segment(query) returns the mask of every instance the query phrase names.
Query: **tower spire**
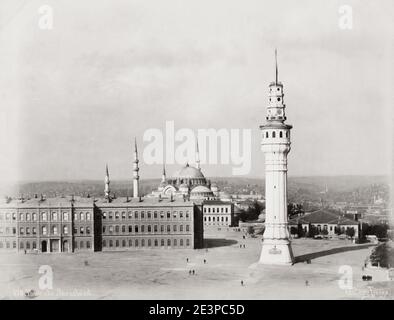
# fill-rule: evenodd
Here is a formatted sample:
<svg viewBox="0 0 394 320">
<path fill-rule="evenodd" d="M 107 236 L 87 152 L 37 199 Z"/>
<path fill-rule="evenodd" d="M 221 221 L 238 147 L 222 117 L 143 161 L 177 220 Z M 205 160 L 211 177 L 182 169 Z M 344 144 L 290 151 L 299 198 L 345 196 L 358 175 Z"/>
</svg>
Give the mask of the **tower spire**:
<svg viewBox="0 0 394 320">
<path fill-rule="evenodd" d="M 165 166 L 165 162 L 163 162 L 163 167 L 162 178 L 162 182 L 165 182 L 166 180 L 166 173 Z"/>
<path fill-rule="evenodd" d="M 196 163 L 197 169 L 201 170 L 199 169 L 201 169 L 200 164 L 199 149 L 198 139 L 196 136 Z"/>
<path fill-rule="evenodd" d="M 277 55 L 277 50 L 275 47 L 275 62 L 276 72 L 275 83 L 277 86 L 278 82 L 278 70 Z"/>
<path fill-rule="evenodd" d="M 134 198 L 138 198 L 139 196 L 139 173 L 138 175 L 139 170 L 138 163 L 139 163 L 138 156 L 137 142 L 135 137 L 134 144 L 134 153 L 133 172 L 133 196 Z"/>
</svg>

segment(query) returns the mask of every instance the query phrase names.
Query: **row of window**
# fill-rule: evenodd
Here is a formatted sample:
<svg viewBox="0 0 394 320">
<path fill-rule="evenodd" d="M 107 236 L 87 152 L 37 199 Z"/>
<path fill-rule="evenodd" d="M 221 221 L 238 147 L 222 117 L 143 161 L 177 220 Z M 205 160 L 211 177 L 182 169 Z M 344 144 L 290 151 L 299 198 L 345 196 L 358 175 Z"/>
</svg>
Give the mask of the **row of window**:
<svg viewBox="0 0 394 320">
<path fill-rule="evenodd" d="M 227 217 L 220 216 L 222 217 L 218 217 L 212 216 L 214 217 L 208 216 L 209 217 L 205 216 L 204 217 L 204 222 L 212 222 L 210 221 L 215 222 L 215 221 L 220 222 L 228 222 L 228 217 L 226 216 Z"/>
<path fill-rule="evenodd" d="M 215 207 L 217 208 L 213 207 L 212 208 L 210 207 L 204 207 L 203 212 L 206 213 L 229 213 L 229 208 L 227 207 Z"/>
<path fill-rule="evenodd" d="M 32 234 L 33 235 L 37 234 L 37 228 L 35 227 L 31 227 L 33 228 L 28 227 L 24 228 L 25 227 L 20 227 L 19 232 L 20 235 L 28 235 Z M 73 232 L 74 230 L 74 234 L 87 234 L 87 235 L 91 234 L 91 228 L 89 227 L 79 227 L 81 228 L 74 227 Z M 54 235 L 58 235 L 59 231 L 57 226 L 52 226 L 51 229 L 51 234 Z M 46 226 L 42 226 L 41 229 L 41 233 L 42 235 L 46 235 L 48 234 L 48 230 Z M 62 234 L 67 235 L 69 234 L 69 230 L 68 226 L 63 226 L 62 230 Z"/>
<path fill-rule="evenodd" d="M 16 241 L 13 241 L 12 243 L 8 241 L 6 242 L 1 242 L 0 240 L 0 249 L 6 248 L 9 249 L 11 248 L 11 244 L 12 244 L 12 248 L 15 249 L 16 249 Z"/>
<path fill-rule="evenodd" d="M 25 213 L 21 213 L 20 216 L 20 221 L 37 221 L 38 217 L 37 213 L 31 213 L 33 214 L 28 213 L 24 214 Z M 86 220 L 90 222 L 92 214 L 88 212 L 84 213 L 80 212 L 82 213 L 74 213 L 74 220 L 78 220 L 82 221 Z M 52 221 L 58 221 L 60 216 L 58 213 L 52 213 L 50 217 Z M 63 221 L 69 221 L 70 217 L 70 215 L 68 212 L 64 212 L 62 218 Z M 41 213 L 41 221 L 48 221 L 48 215 L 46 212 L 42 212 L 44 213 Z M 13 218 L 15 221 L 14 217 Z"/>
<path fill-rule="evenodd" d="M 285 137 L 288 138 L 289 138 L 289 131 L 284 131 L 279 131 L 278 136 L 279 134 L 279 138 L 283 138 L 284 134 L 284 132 L 285 132 Z M 269 131 L 265 131 L 265 138 L 269 138 Z M 276 138 L 276 131 L 272 131 L 272 138 Z"/>
<path fill-rule="evenodd" d="M 0 227 L 0 235 L 3 234 L 9 235 L 11 234 L 16 234 L 16 229 L 14 226 L 13 228 L 7 227 L 6 228 Z M 11 232 L 12 230 L 12 233 Z"/>
<path fill-rule="evenodd" d="M 172 247 L 185 247 L 183 246 L 190 247 L 190 239 L 179 239 L 179 243 L 177 239 L 167 239 L 167 241 L 164 239 L 150 239 L 130 239 L 127 241 L 126 239 L 120 240 L 102 240 L 102 248 L 125 247 L 160 247 L 158 246 L 165 247 L 163 246 Z"/>
<path fill-rule="evenodd" d="M 110 212 L 103 212 L 102 218 L 105 219 L 132 219 L 132 218 L 137 219 L 142 218 L 140 219 L 145 219 L 145 218 L 149 219 L 153 218 L 156 219 L 159 217 L 162 219 L 166 218 L 169 219 L 171 218 L 171 212 L 167 210 L 166 214 L 164 211 L 157 212 L 159 211 L 154 211 L 153 213 L 150 211 L 146 211 L 148 212 L 142 211 L 141 212 L 135 211 L 133 212 L 129 211 L 126 216 L 126 212 L 114 212 L 108 211 Z M 179 216 L 177 211 L 172 212 L 172 217 L 176 219 L 177 218 L 184 218 L 184 217 L 188 219 L 190 216 L 189 211 L 183 212 L 184 211 L 179 211 Z"/>
<path fill-rule="evenodd" d="M 131 225 L 126 226 L 126 225 L 119 226 L 119 225 L 114 226 L 110 225 L 111 226 L 103 226 L 102 229 L 103 234 L 122 233 L 126 233 L 126 232 L 130 233 L 134 232 L 135 233 L 141 232 L 142 233 L 146 232 L 151 233 L 152 231 L 155 232 L 159 232 L 159 226 L 157 225 L 146 225 L 148 226 L 142 225 L 134 225 L 134 227 Z M 160 225 L 160 232 L 164 232 L 166 229 L 167 233 L 172 231 L 177 232 L 178 230 L 178 225 L 173 225 L 171 229 L 171 225 L 167 225 L 165 229 L 165 225 Z M 184 231 L 184 227 L 183 225 L 179 225 L 179 232 L 183 232 Z M 188 232 L 190 231 L 190 227 L 189 225 L 185 225 L 185 231 Z"/>
</svg>

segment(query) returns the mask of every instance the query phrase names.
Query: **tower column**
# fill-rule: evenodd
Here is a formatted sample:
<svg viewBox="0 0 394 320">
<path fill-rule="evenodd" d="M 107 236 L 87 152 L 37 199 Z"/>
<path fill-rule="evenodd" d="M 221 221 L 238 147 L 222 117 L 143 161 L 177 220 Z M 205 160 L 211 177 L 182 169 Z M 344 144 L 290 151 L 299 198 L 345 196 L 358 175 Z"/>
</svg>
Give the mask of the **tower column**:
<svg viewBox="0 0 394 320">
<path fill-rule="evenodd" d="M 289 237 L 287 205 L 287 156 L 290 150 L 290 131 L 293 126 L 285 124 L 285 105 L 283 101 L 283 86 L 278 80 L 278 69 L 276 64 L 276 80 L 269 85 L 269 105 L 267 109 L 266 124 L 260 126 L 262 133 L 262 150 L 265 155 L 265 184 L 266 206 L 266 213 L 265 230 L 263 236 L 263 244 L 259 263 L 263 264 L 286 265 L 293 265 L 294 259 Z"/>
</svg>

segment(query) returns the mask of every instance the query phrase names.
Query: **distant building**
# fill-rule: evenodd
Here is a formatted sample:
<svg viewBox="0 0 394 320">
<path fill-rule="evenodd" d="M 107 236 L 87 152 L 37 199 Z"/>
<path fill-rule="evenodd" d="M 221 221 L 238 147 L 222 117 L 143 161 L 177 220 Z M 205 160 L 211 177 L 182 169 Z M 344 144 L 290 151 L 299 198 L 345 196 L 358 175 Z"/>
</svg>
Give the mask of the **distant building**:
<svg viewBox="0 0 394 320">
<path fill-rule="evenodd" d="M 308 233 L 312 226 L 319 233 L 326 229 L 327 232 L 327 236 L 332 237 L 339 233 L 346 234 L 347 229 L 352 228 L 354 229 L 354 238 L 359 238 L 359 222 L 355 220 L 344 217 L 343 215 L 326 209 L 322 209 L 311 213 L 306 213 L 305 215 L 291 219 L 289 222 L 289 228 L 301 228 L 305 234 Z"/>
<path fill-rule="evenodd" d="M 206 200 L 202 202 L 203 212 L 203 218 L 205 226 L 228 226 L 226 227 L 234 226 L 234 205 L 230 202 L 218 200 Z"/>
</svg>

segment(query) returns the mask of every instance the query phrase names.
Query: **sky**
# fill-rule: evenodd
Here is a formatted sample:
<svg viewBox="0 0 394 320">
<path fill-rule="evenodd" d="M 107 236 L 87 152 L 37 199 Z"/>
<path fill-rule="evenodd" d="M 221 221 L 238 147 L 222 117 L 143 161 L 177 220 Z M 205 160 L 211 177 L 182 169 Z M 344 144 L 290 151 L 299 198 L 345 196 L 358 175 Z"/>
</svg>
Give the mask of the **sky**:
<svg viewBox="0 0 394 320">
<path fill-rule="evenodd" d="M 261 151 L 259 126 L 265 122 L 265 114 L 268 103 L 268 85 L 275 78 L 274 49 L 278 49 L 279 79 L 284 85 L 287 120 L 292 126 L 292 148 L 288 157 L 289 176 L 342 175 L 378 175 L 390 173 L 392 162 L 392 116 L 394 1 L 359 1 L 283 0 L 275 1 L 196 0 L 186 1 L 120 0 L 50 1 L 3 0 L 0 4 L 0 146 L 0 175 L 4 181 L 29 181 L 103 179 L 107 162 L 112 179 L 132 179 L 133 141 L 136 136 L 141 154 L 148 143 L 142 139 L 148 129 L 164 130 L 167 121 L 172 121 L 176 129 L 232 129 L 251 130 L 251 167 L 246 177 L 264 177 L 264 155 Z M 232 164 L 201 164 L 206 176 L 233 176 Z M 149 165 L 140 160 L 140 178 L 157 178 L 161 176 L 162 165 Z M 338 23 L 343 15 L 339 8 L 345 4 L 352 8 L 352 29 L 342 29 Z M 52 29 L 42 29 L 43 8 L 47 4 L 52 10 Z M 171 175 L 181 164 L 168 164 L 167 170 Z"/>
</svg>

